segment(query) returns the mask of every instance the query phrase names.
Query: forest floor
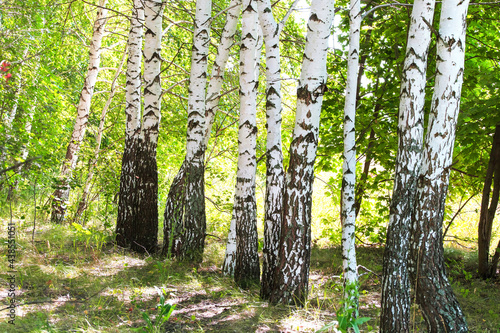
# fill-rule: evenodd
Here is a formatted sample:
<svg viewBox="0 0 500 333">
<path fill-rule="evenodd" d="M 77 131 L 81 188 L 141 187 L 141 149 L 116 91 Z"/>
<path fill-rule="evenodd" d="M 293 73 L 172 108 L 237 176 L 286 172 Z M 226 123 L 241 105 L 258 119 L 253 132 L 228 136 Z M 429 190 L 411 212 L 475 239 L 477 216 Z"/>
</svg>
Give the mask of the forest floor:
<svg viewBox="0 0 500 333">
<path fill-rule="evenodd" d="M 0 332 L 142 332 L 147 325 L 145 317 L 151 318 L 154 324 L 160 293 L 165 292 L 168 303 L 177 304 L 169 320 L 155 332 L 313 332 L 335 319 L 341 293 L 341 255 L 339 246 L 324 247 L 314 246 L 311 259 L 310 296 L 304 307 L 286 306 L 273 307 L 259 300 L 258 286 L 248 290 L 239 289 L 231 279 L 223 276 L 220 271 L 224 250 L 224 241 L 208 237 L 204 263 L 197 266 L 161 260 L 154 256 L 133 254 L 108 243 L 109 235 L 101 231 L 72 226 L 43 225 L 37 228 L 32 244 L 32 226 L 17 220 L 16 241 L 15 277 L 16 316 L 14 325 L 8 324 L 8 283 L 10 270 L 7 255 L 7 221 L 1 221 L 0 242 L 5 245 L 0 248 L 1 259 L 0 264 Z M 484 281 L 476 277 L 475 252 L 452 249 L 445 249 L 448 272 L 459 301 L 463 308 L 472 332 L 500 332 L 500 280 Z M 358 247 L 358 262 L 361 266 L 360 315 L 372 319 L 360 327 L 363 332 L 378 331 L 378 318 L 380 311 L 380 295 L 383 248 L 376 246 Z M 413 331 L 424 331 L 423 318 L 415 306 L 412 310 Z"/>
</svg>

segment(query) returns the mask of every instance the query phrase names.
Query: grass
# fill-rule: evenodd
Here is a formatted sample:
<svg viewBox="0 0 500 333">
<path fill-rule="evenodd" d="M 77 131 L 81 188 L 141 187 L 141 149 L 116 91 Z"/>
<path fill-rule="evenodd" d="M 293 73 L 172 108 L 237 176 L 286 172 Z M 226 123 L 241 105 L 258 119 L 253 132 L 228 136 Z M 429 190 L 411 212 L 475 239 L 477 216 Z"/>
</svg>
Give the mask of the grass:
<svg viewBox="0 0 500 333">
<path fill-rule="evenodd" d="M 279 306 L 273 307 L 259 300 L 258 289 L 242 290 L 229 278 L 222 276 L 219 269 L 223 259 L 224 243 L 216 238 L 207 238 L 207 248 L 204 262 L 198 266 L 160 260 L 153 256 L 143 256 L 127 252 L 109 243 L 110 237 L 104 230 L 93 229 L 90 233 L 85 229 L 70 226 L 42 225 L 37 228 L 35 243 L 31 243 L 31 224 L 17 220 L 16 297 L 18 304 L 15 326 L 7 323 L 6 311 L 1 311 L 0 332 L 133 332 L 146 325 L 143 312 L 154 321 L 161 291 L 165 290 L 167 302 L 176 305 L 176 309 L 161 329 L 166 332 L 313 332 L 334 319 L 341 297 L 341 252 L 338 246 L 314 245 L 311 258 L 310 297 L 303 308 Z M 464 310 L 472 332 L 500 332 L 500 281 L 482 281 L 475 276 L 475 252 L 448 248 L 446 254 L 448 269 L 454 290 Z M 358 261 L 360 265 L 360 315 L 372 319 L 361 327 L 362 332 L 378 331 L 378 318 L 380 311 L 380 295 L 383 247 L 367 246 L 358 248 Z M 8 278 L 7 246 L 2 246 L 0 266 L 2 286 L 0 293 L 1 309 L 8 306 L 6 283 Z M 423 331 L 424 325 L 418 309 L 414 308 L 414 331 Z M 3 232 L 0 238 L 2 244 L 7 242 L 7 233 Z M 6 230 L 7 221 L 2 221 L 2 231 Z"/>
</svg>

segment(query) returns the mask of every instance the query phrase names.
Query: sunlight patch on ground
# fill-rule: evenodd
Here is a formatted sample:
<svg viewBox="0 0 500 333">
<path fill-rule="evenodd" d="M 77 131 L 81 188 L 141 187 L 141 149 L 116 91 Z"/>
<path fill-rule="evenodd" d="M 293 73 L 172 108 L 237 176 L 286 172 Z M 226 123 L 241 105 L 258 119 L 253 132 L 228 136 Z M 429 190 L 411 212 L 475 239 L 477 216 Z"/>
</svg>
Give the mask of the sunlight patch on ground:
<svg viewBox="0 0 500 333">
<path fill-rule="evenodd" d="M 115 256 L 110 258 L 105 261 L 101 261 L 94 265 L 83 269 L 84 272 L 95 276 L 110 276 L 115 275 L 119 272 L 128 268 L 135 267 L 141 267 L 146 265 L 146 261 L 144 260 L 126 256 L 120 257 Z"/>
</svg>

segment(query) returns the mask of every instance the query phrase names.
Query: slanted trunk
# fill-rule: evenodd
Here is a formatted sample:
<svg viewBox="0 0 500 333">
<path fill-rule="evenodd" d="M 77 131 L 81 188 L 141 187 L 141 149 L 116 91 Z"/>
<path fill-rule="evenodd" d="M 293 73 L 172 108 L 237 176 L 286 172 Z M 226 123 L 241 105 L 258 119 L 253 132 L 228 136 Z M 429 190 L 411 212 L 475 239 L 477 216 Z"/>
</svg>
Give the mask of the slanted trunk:
<svg viewBox="0 0 500 333">
<path fill-rule="evenodd" d="M 53 194 L 51 221 L 57 223 L 62 223 L 64 220 L 68 201 L 71 188 L 69 184 L 74 169 L 77 163 L 79 151 L 86 131 L 92 97 L 100 66 L 101 46 L 102 39 L 104 35 L 104 30 L 106 22 L 106 15 L 107 11 L 104 7 L 108 0 L 100 0 L 96 19 L 94 23 L 93 36 L 90 46 L 88 71 L 80 97 L 79 103 L 77 107 L 77 115 L 72 135 L 60 173 L 60 177 L 57 188 Z"/>
<path fill-rule="evenodd" d="M 398 149 L 395 168 L 395 176 L 384 258 L 382 287 L 381 316 L 381 332 L 409 332 L 410 308 L 410 281 L 408 269 L 410 233 L 412 214 L 414 210 L 417 182 L 422 161 L 423 132 L 426 76 L 428 52 L 431 39 L 431 32 L 427 23 L 432 24 L 435 4 L 434 0 L 428 1 L 416 0 L 413 7 L 410 24 L 401 87 L 401 95 L 399 107 L 398 138 Z"/>
<path fill-rule="evenodd" d="M 170 188 L 164 212 L 164 234 L 163 255 L 170 254 L 188 260 L 200 261 L 203 255 L 206 224 L 204 189 L 204 156 L 209 139 L 219 102 L 224 73 L 230 50 L 233 44 L 242 0 L 231 0 L 226 18 L 226 24 L 223 30 L 206 95 L 205 94 L 208 46 L 211 19 L 210 15 L 211 3 L 198 1 L 197 6 L 197 23 L 193 40 L 194 44 L 191 70 L 190 91 L 189 113 L 187 139 L 187 148 L 186 157 Z"/>
<path fill-rule="evenodd" d="M 344 118 L 344 141 L 342 195 L 342 209 L 341 213 L 342 221 L 342 242 L 343 274 L 344 284 L 346 293 L 345 297 L 350 298 L 357 303 L 356 294 L 346 294 L 357 289 L 347 287 L 357 285 L 358 281 L 355 241 L 355 226 L 356 220 L 355 197 L 356 168 L 355 125 L 357 86 L 359 66 L 359 54 L 361 21 L 360 4 L 359 0 L 350 0 L 350 29 L 347 74 L 347 81 L 345 95 Z"/>
<path fill-rule="evenodd" d="M 481 277 L 485 279 L 496 276 L 496 265 L 494 262 L 491 268 L 489 262 L 489 256 L 493 222 L 498 204 L 500 192 L 500 124 L 497 124 L 493 140 L 488 167 L 484 184 L 478 230 L 478 271 Z M 493 183 L 493 193 L 490 192 Z"/>
<path fill-rule="evenodd" d="M 157 247 L 158 219 L 158 179 L 156 155 L 161 113 L 161 82 L 160 75 L 163 4 L 161 0 L 144 0 L 145 24 L 144 69 L 144 112 L 136 157 L 137 193 L 136 209 L 134 221 L 134 232 L 131 247 L 135 252 L 148 252 L 155 251 Z"/>
<path fill-rule="evenodd" d="M 458 117 L 463 76 L 466 22 L 468 0 L 449 0 L 442 3 L 439 33 L 440 37 L 437 43 L 437 71 L 426 138 L 421 171 L 417 183 L 416 203 L 414 209 L 414 218 L 411 231 L 411 253 L 410 270 L 412 284 L 415 288 L 416 301 L 420 306 L 429 332 L 467 332 L 468 328 L 463 312 L 454 294 L 446 275 L 443 253 L 442 223 L 444 215 L 445 203 L 449 182 L 449 175 L 452 161 L 457 115 Z"/>
<path fill-rule="evenodd" d="M 135 219 L 136 213 L 136 197 L 137 199 L 136 186 L 137 181 L 136 174 L 136 159 L 138 140 L 140 134 L 141 120 L 141 76 L 144 12 L 144 8 L 142 0 L 134 0 L 134 5 L 131 20 L 131 25 L 128 38 L 128 56 L 126 78 L 126 106 L 125 110 L 126 116 L 125 144 L 122 159 L 122 163 L 117 221 L 116 230 L 116 241 L 119 246 L 130 248 L 136 231 Z"/>
<path fill-rule="evenodd" d="M 94 153 L 94 157 L 90 165 L 89 171 L 87 176 L 82 194 L 77 210 L 75 214 L 75 222 L 78 222 L 83 212 L 87 207 L 88 204 L 87 201 L 94 173 L 95 168 L 98 162 L 101 148 L 101 144 L 103 135 L 105 122 L 107 113 L 110 106 L 116 90 L 117 79 L 121 73 L 122 68 L 126 58 L 127 53 L 125 49 L 125 51 L 121 61 L 115 75 L 111 85 L 111 89 L 110 94 L 108 98 L 102 111 L 99 125 L 96 140 L 96 145 Z"/>
<path fill-rule="evenodd" d="M 274 20 L 270 0 L 258 0 L 259 21 L 263 34 L 266 51 L 266 114 L 267 120 L 266 124 L 267 130 L 266 153 L 266 182 L 265 205 L 264 237 L 263 252 L 263 263 L 260 295 L 262 299 L 269 299 L 271 293 L 274 288 L 274 283 L 275 272 L 278 266 L 279 243 L 281 232 L 283 204 L 284 173 L 281 134 L 281 116 L 282 104 L 281 100 L 280 53 L 279 37 L 288 16 L 279 24 Z M 288 12 L 292 11 L 297 2 L 296 0 Z"/>
<path fill-rule="evenodd" d="M 334 14 L 334 0 L 312 0 L 301 75 L 297 91 L 297 108 L 293 138 L 290 148 L 290 161 L 285 180 L 284 213 L 283 229 L 281 234 L 279 256 L 280 260 L 279 267 L 276 273 L 276 284 L 270 298 L 270 303 L 301 304 L 307 299 L 310 259 L 312 187 L 314 178 L 314 165 L 317 148 L 321 107 L 327 79 L 326 64 L 329 37 Z"/>
<path fill-rule="evenodd" d="M 257 135 L 256 112 L 256 102 L 258 82 L 258 61 L 257 57 L 260 53 L 257 48 L 260 28 L 258 22 L 257 4 L 255 0 L 244 0 L 243 4 L 242 23 L 242 38 L 240 50 L 240 111 L 238 141 L 238 149 L 239 153 L 235 195 L 233 210 L 233 216 L 236 232 L 236 252 L 234 256 L 234 279 L 240 286 L 245 287 L 259 282 L 260 276 L 260 271 L 258 253 L 258 243 L 255 188 L 256 170 L 256 143 Z"/>
</svg>

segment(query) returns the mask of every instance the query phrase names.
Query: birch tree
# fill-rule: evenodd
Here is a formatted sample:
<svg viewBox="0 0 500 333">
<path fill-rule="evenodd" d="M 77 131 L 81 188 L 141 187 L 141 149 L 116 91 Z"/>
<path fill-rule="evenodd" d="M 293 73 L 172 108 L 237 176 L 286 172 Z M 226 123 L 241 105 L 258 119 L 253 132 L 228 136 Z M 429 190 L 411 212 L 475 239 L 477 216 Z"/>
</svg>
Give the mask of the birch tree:
<svg viewBox="0 0 500 333">
<path fill-rule="evenodd" d="M 351 0 L 349 16 L 350 24 L 349 45 L 347 71 L 347 78 L 345 94 L 344 117 L 344 142 L 343 165 L 342 198 L 342 243 L 343 273 L 345 297 L 350 298 L 356 298 L 355 288 L 357 287 L 358 280 L 355 243 L 355 226 L 356 220 L 355 197 L 356 169 L 355 124 L 359 65 L 360 31 L 361 23 L 360 0 Z"/>
<path fill-rule="evenodd" d="M 89 52 L 89 64 L 86 77 L 77 108 L 77 115 L 74 126 L 72 135 L 63 164 L 61 169 L 58 187 L 53 194 L 51 222 L 62 223 L 64 219 L 71 188 L 69 183 L 71 179 L 72 173 L 77 164 L 79 151 L 86 131 L 92 97 L 100 66 L 101 50 L 101 43 L 103 38 L 107 11 L 104 7 L 106 4 L 107 0 L 100 0 L 96 18 L 93 29 L 93 34 Z"/>
<path fill-rule="evenodd" d="M 204 188 L 204 162 L 205 150 L 204 146 L 206 95 L 206 87 L 208 51 L 210 40 L 211 12 L 212 4 L 210 0 L 205 1 L 197 0 L 196 5 L 196 11 L 195 15 L 188 101 L 188 115 L 186 157 L 181 169 L 182 177 L 178 181 L 174 180 L 174 192 L 169 193 L 165 214 L 165 235 L 164 252 L 169 253 L 182 259 L 188 259 L 201 262 L 204 246 L 206 223 Z M 181 205 L 174 201 L 182 201 Z"/>
<path fill-rule="evenodd" d="M 328 0 L 312 0 L 310 14 L 301 74 L 297 91 L 297 109 L 292 142 L 290 148 L 290 160 L 285 180 L 285 191 L 283 213 L 283 227 L 280 239 L 280 264 L 276 274 L 276 284 L 270 298 L 271 303 L 280 303 L 291 304 L 295 302 L 303 303 L 307 299 L 308 289 L 308 279 L 310 259 L 312 187 L 314 178 L 314 164 L 316 156 L 321 108 L 327 78 L 326 61 L 330 31 L 334 14 L 334 1 Z"/>
<path fill-rule="evenodd" d="M 121 73 L 125 60 L 126 60 L 127 50 L 125 49 L 122 59 L 117 69 L 111 85 L 110 93 L 101 113 L 101 115 L 96 137 L 96 145 L 94 151 L 94 157 L 91 162 L 88 174 L 84 185 L 82 194 L 77 210 L 75 214 L 75 220 L 78 221 L 80 217 L 83 212 L 87 207 L 88 203 L 88 195 L 90 191 L 91 186 L 93 177 L 95 173 L 95 168 L 98 162 L 101 149 L 101 145 L 107 113 L 117 89 L 117 81 Z"/>
<path fill-rule="evenodd" d="M 157 245 L 158 221 L 158 176 L 156 155 L 161 114 L 161 95 L 162 95 L 160 74 L 161 70 L 161 51 L 163 4 L 162 0 L 145 0 L 144 5 L 145 20 L 144 57 L 144 113 L 142 119 L 141 130 L 138 142 L 138 150 L 136 155 L 137 197 L 134 221 L 134 233 L 131 248 L 138 252 L 148 252 L 156 250 Z"/>
<path fill-rule="evenodd" d="M 277 22 L 273 15 L 270 0 L 257 0 L 259 15 L 259 20 L 265 44 L 266 54 L 266 126 L 267 130 L 266 149 L 266 183 L 265 208 L 263 262 L 260 297 L 267 300 L 274 287 L 274 272 L 278 266 L 278 257 L 282 218 L 284 175 L 281 133 L 281 112 L 282 108 L 281 93 L 281 55 L 279 41 L 280 34 L 288 18 L 298 1 L 294 2 L 281 22 Z"/>
<path fill-rule="evenodd" d="M 498 205 L 500 194 L 500 123 L 497 124 L 493 138 L 492 146 L 482 194 L 481 208 L 478 229 L 478 271 L 482 278 L 491 278 L 495 277 L 498 263 L 498 254 L 495 254 L 492 261 L 490 263 L 490 246 L 492 234 L 493 222 Z M 500 240 L 496 250 L 496 252 L 500 250 Z"/>
<path fill-rule="evenodd" d="M 205 235 L 206 223 L 204 204 L 204 197 L 199 196 L 204 193 L 204 185 L 197 189 L 193 188 L 194 184 L 190 184 L 187 178 L 188 152 L 184 161 L 170 188 L 164 212 L 164 237 L 163 254 L 167 255 L 170 251 L 172 255 L 189 258 L 188 252 L 192 254 L 193 259 L 200 260 L 203 252 Z M 200 155 L 204 158 L 205 151 L 210 137 L 211 130 L 219 104 L 220 94 L 223 81 L 223 77 L 230 51 L 235 41 L 235 35 L 241 7 L 241 0 L 230 0 L 229 7 L 226 17 L 226 22 L 221 36 L 213 66 L 211 77 L 208 86 L 206 96 L 204 95 L 205 104 L 203 107 L 198 101 L 195 106 L 201 109 L 197 111 L 193 109 L 192 116 L 200 117 L 200 115 L 205 115 L 203 132 L 201 142 L 199 138 L 199 126 L 188 131 L 189 157 L 196 157 L 199 166 Z M 188 227 L 183 221 L 186 216 L 195 213 L 186 213 L 193 210 L 193 204 L 197 207 L 196 215 L 200 216 L 200 221 L 196 222 L 191 217 L 191 222 L 199 224 L 199 229 L 192 225 Z M 205 59 L 199 52 L 208 52 L 206 44 L 196 40 L 196 47 L 202 47 L 198 51 L 196 56 Z M 204 176 L 202 172 L 192 175 L 190 179 L 200 185 Z M 204 20 L 198 28 L 206 28 L 208 34 L 210 21 L 205 17 L 201 16 L 199 20 Z M 193 93 L 192 99 L 195 99 L 195 93 L 199 95 L 205 88 L 198 85 L 199 90 Z M 207 36 L 203 33 L 194 35 L 194 39 Z M 197 67 L 199 63 L 195 61 L 193 70 L 200 71 Z M 198 199 L 190 198 L 192 194 L 196 195 Z M 188 186 L 192 188 L 191 192 L 186 191 Z M 206 64 L 202 64 L 206 74 Z M 201 84 L 201 78 L 196 84 Z M 205 112 L 198 115 L 196 112 Z M 191 140 L 190 136 L 195 136 Z M 184 236 L 184 232 L 189 234 Z M 201 200 L 203 204 L 197 201 Z"/>
<path fill-rule="evenodd" d="M 125 144 L 122 158 L 122 162 L 117 223 L 116 228 L 116 241 L 119 246 L 126 247 L 130 247 L 135 231 L 136 182 L 136 157 L 141 125 L 141 73 L 144 13 L 143 0 L 134 0 L 131 20 L 131 24 L 128 39 L 128 55 L 126 77 L 126 106 L 125 110 L 126 116 Z"/>
<path fill-rule="evenodd" d="M 426 76 L 428 52 L 431 39 L 430 25 L 432 25 L 435 4 L 435 0 L 416 0 L 413 5 L 407 41 L 406 53 L 402 76 L 398 123 L 398 150 L 396 160 L 394 185 L 390 210 L 390 214 L 384 258 L 382 287 L 381 316 L 381 332 L 408 332 L 410 315 L 410 284 L 408 266 L 410 228 L 419 172 L 421 167 L 424 126 L 424 111 Z"/>
<path fill-rule="evenodd" d="M 442 5 L 437 46 L 436 77 L 423 155 L 422 166 L 417 184 L 416 202 L 412 227 L 410 272 L 415 289 L 416 301 L 420 306 L 429 332 L 467 332 L 468 328 L 463 313 L 446 276 L 443 254 L 443 245 L 442 226 L 445 202 L 448 189 L 450 169 L 452 162 L 456 125 L 459 109 L 464 67 L 466 17 L 469 2 L 460 0 L 445 0 Z"/>
<path fill-rule="evenodd" d="M 234 279 L 241 287 L 246 287 L 253 283 L 258 283 L 260 278 L 260 270 L 258 254 L 258 243 L 255 188 L 256 170 L 256 143 L 257 135 L 256 112 L 256 103 L 259 69 L 258 70 L 260 53 L 257 46 L 260 38 L 257 5 L 256 0 L 245 0 L 243 4 L 242 21 L 242 39 L 240 49 L 240 110 L 238 140 L 238 163 L 232 221 L 235 233 L 230 232 L 230 237 L 235 235 L 236 245 L 234 253 L 230 255 L 227 249 L 224 267 L 230 267 L 226 273 L 231 273 L 234 260 Z M 229 239 L 228 249 L 234 246 Z"/>
</svg>

